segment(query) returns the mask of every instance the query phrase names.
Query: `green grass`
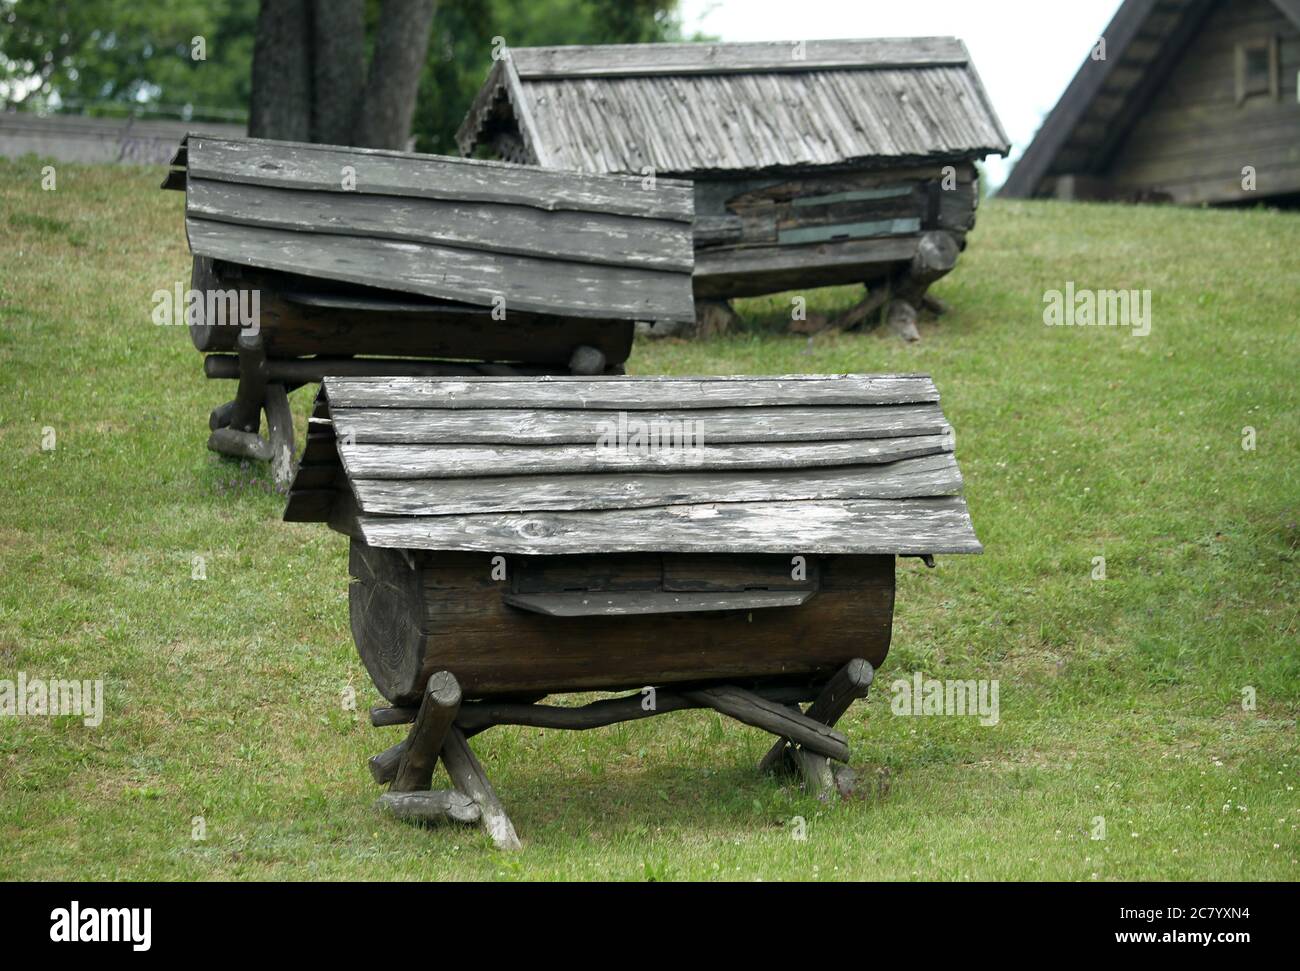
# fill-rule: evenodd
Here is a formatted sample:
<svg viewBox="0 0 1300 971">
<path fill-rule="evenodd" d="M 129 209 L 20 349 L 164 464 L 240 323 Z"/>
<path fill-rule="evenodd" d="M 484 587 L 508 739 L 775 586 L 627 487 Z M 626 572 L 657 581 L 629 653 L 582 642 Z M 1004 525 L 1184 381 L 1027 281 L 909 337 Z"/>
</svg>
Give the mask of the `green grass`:
<svg viewBox="0 0 1300 971">
<path fill-rule="evenodd" d="M 151 294 L 189 276 L 180 194 L 158 192 L 159 169 L 59 166 L 57 191 L 42 192 L 38 162 L 0 162 L 0 676 L 103 678 L 108 711 L 97 730 L 72 719 L 0 718 L 0 878 L 721 879 L 1300 879 L 1299 660 L 1297 655 L 1300 519 L 1300 219 L 1296 215 L 1035 203 L 988 203 L 957 271 L 935 289 L 954 309 L 911 347 L 883 333 L 807 339 L 784 334 L 787 297 L 742 302 L 746 333 L 706 343 L 643 343 L 632 357 L 636 373 L 931 372 L 944 395 L 984 556 L 940 558 L 938 571 L 902 561 L 893 649 L 873 698 L 845 718 L 864 798 L 825 806 L 754 770 L 766 738 L 709 713 L 684 713 L 587 734 L 499 728 L 475 741 L 527 845 L 520 855 L 497 854 L 477 830 L 424 831 L 380 818 L 364 762 L 402 730 L 370 728 L 362 712 L 377 698 L 353 651 L 346 614 L 346 541 L 321 526 L 284 524 L 265 469 L 245 470 L 204 450 L 207 411 L 231 390 L 207 381 L 184 331 L 150 323 Z M 1001 723 L 988 729 L 971 719 L 893 717 L 886 685 L 919 669 L 930 677 L 1000 679 Z M 1155 306 L 1152 333 L 1043 327 L 1042 294 L 1073 279 L 1079 287 L 1151 289 Z M 812 310 L 847 306 L 855 294 L 848 288 L 810 294 Z M 191 580 L 192 557 L 205 557 L 207 580 Z M 1257 429 L 1257 450 L 1241 449 L 1243 426 Z M 1107 839 L 1090 840 L 1094 817 L 1105 816 Z M 1106 580 L 1090 579 L 1095 556 L 1106 557 Z M 192 817 L 205 817 L 206 840 L 192 840 Z M 43 428 L 55 429 L 57 448 L 41 451 Z M 1242 710 L 1243 687 L 1255 688 L 1257 708 Z M 795 816 L 807 820 L 807 840 L 794 840 Z M 349 685 L 357 692 L 357 712 L 340 701 Z"/>
</svg>

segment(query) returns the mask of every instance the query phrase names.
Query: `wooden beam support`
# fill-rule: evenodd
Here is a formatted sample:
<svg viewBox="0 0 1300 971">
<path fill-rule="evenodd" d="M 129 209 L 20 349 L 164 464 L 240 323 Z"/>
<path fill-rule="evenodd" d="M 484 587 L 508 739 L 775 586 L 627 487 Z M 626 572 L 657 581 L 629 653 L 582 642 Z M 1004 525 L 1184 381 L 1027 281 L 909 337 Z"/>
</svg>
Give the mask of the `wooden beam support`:
<svg viewBox="0 0 1300 971">
<path fill-rule="evenodd" d="M 207 444 L 209 450 L 237 458 L 243 458 L 269 462 L 273 455 L 270 443 L 255 432 L 239 430 L 233 427 L 222 427 L 210 432 Z"/>
<path fill-rule="evenodd" d="M 370 720 L 373 727 L 382 727 L 412 723 L 415 719 L 420 709 L 416 706 L 375 706 L 370 709 Z"/>
<path fill-rule="evenodd" d="M 522 848 L 513 826 L 480 764 L 470 748 L 463 732 L 453 725 L 448 730 L 441 752 L 444 764 L 457 790 L 470 797 L 480 809 L 482 825 L 499 849 L 508 850 L 517 850 Z"/>
<path fill-rule="evenodd" d="M 703 690 L 684 692 L 685 696 L 742 722 L 792 740 L 818 754 L 841 761 L 847 761 L 849 754 L 847 739 L 828 725 L 797 713 L 781 704 L 764 698 L 752 692 L 731 685 Z"/>
<path fill-rule="evenodd" d="M 376 783 L 382 785 L 390 783 L 395 777 L 408 741 L 404 739 L 368 759 L 368 767 Z"/>
<path fill-rule="evenodd" d="M 850 661 L 829 680 L 805 713 L 806 717 L 830 726 L 834 725 L 855 700 L 866 697 L 874 677 L 874 669 L 868 661 L 857 658 Z M 791 739 L 787 736 L 776 743 L 758 764 L 761 771 L 772 771 L 783 764 L 785 751 Z"/>
<path fill-rule="evenodd" d="M 515 725 L 562 730 L 587 730 L 670 712 L 714 706 L 711 702 L 666 688 L 656 688 L 653 707 L 645 708 L 645 694 L 639 693 L 615 699 L 599 700 L 579 707 L 564 707 L 491 701 L 469 702 L 462 705 L 456 724 L 469 738 L 495 725 Z M 756 689 L 754 695 L 778 705 L 796 703 L 808 699 L 812 693 L 807 687 L 799 685 Z"/>
<path fill-rule="evenodd" d="M 523 376 L 562 375 L 569 373 L 566 368 L 523 365 L 498 365 L 407 359 L 377 358 L 316 358 L 305 359 L 274 359 L 264 362 L 266 380 L 281 383 L 320 383 L 326 375 L 345 377 L 476 377 L 506 374 Z M 204 360 L 204 374 L 212 379 L 242 379 L 240 359 L 232 354 L 208 354 Z"/>
<path fill-rule="evenodd" d="M 233 430 L 257 433 L 260 427 L 261 410 L 264 402 L 265 388 L 268 379 L 266 353 L 260 334 L 241 333 L 237 341 L 237 374 L 239 383 L 230 416 L 229 426 Z"/>
<path fill-rule="evenodd" d="M 408 792 L 428 789 L 439 753 L 461 705 L 461 688 L 450 672 L 440 671 L 429 678 L 419 712 L 410 733 L 389 791 Z"/>
<path fill-rule="evenodd" d="M 292 483 L 294 476 L 294 456 L 295 450 L 293 421 L 286 386 L 280 383 L 271 383 L 266 386 L 264 405 L 267 419 L 273 478 L 276 485 L 286 488 Z"/>
<path fill-rule="evenodd" d="M 382 794 L 377 801 L 378 807 L 400 820 L 432 825 L 445 822 L 472 824 L 481 821 L 481 809 L 469 796 L 459 792 L 446 790 L 412 792 L 390 792 Z"/>
</svg>

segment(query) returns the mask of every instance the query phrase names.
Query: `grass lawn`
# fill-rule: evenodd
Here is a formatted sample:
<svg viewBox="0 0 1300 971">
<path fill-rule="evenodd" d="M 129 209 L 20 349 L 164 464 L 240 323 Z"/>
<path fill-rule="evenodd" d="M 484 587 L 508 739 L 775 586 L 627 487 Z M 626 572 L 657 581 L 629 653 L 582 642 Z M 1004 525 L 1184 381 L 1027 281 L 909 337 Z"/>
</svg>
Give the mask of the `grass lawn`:
<svg viewBox="0 0 1300 971">
<path fill-rule="evenodd" d="M 161 169 L 59 166 L 56 191 L 42 191 L 37 161 L 0 163 L 0 677 L 103 679 L 106 716 L 97 729 L 76 718 L 0 718 L 0 879 L 1252 879 L 1300 880 L 1300 659 L 1297 655 L 1300 590 L 1300 216 L 1267 212 L 990 202 L 956 272 L 935 289 L 954 309 L 910 347 L 883 332 L 811 339 L 785 335 L 788 297 L 739 302 L 746 332 L 706 343 L 640 343 L 632 359 L 634 373 L 931 372 L 945 399 L 984 556 L 901 561 L 894 646 L 871 699 L 844 719 L 864 796 L 828 806 L 754 770 L 768 737 L 709 713 L 689 712 L 585 734 L 499 728 L 474 742 L 527 846 L 522 854 L 498 854 L 478 829 L 425 831 L 380 818 L 365 761 L 404 730 L 371 728 L 363 712 L 379 699 L 355 655 L 346 618 L 346 540 L 319 525 L 284 524 L 268 475 L 206 452 L 207 412 L 233 389 L 207 380 L 184 330 L 151 323 L 152 292 L 189 279 L 181 194 L 157 192 Z M 1001 721 L 892 715 L 889 683 L 919 670 L 927 677 L 1000 680 Z M 1043 293 L 1076 286 L 1152 290 L 1152 332 L 1043 326 Z M 850 288 L 811 293 L 811 310 L 835 310 L 854 299 Z M 204 557 L 206 580 L 192 580 L 194 556 Z M 309 393 L 297 393 L 295 411 L 304 423 Z M 1105 557 L 1105 580 L 1093 580 L 1094 558 Z M 1256 449 L 1243 450 L 1244 427 L 1255 429 Z"/>
</svg>

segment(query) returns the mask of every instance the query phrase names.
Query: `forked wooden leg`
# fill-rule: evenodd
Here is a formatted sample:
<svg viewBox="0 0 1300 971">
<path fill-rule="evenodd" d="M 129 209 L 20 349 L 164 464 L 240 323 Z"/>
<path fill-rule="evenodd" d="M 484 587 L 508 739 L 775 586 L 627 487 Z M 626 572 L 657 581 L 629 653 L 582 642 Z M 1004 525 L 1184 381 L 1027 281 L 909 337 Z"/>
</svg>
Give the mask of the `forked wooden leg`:
<svg viewBox="0 0 1300 971">
<path fill-rule="evenodd" d="M 448 672 L 436 672 L 429 680 L 420 706 L 407 738 L 370 760 L 370 769 L 377 782 L 391 781 L 390 791 L 380 797 L 378 806 L 398 819 L 429 824 L 448 821 L 468 823 L 477 822 L 482 814 L 470 796 L 454 791 L 428 791 L 439 753 L 460 706 L 461 692 L 456 679 Z"/>
<path fill-rule="evenodd" d="M 859 658 L 849 662 L 830 679 L 804 714 L 806 718 L 832 727 L 855 700 L 866 697 L 874 676 L 874 670 L 869 662 Z M 759 763 L 760 771 L 776 771 L 785 763 L 787 747 L 791 745 L 790 737 L 782 737 L 767 753 Z"/>
<path fill-rule="evenodd" d="M 409 792 L 429 789 L 433 771 L 447 735 L 459 710 L 461 699 L 460 685 L 451 673 L 441 670 L 429 677 L 417 718 L 411 728 L 390 787 L 392 792 Z"/>
<path fill-rule="evenodd" d="M 835 789 L 835 776 L 831 764 L 827 758 L 808 751 L 799 746 L 791 746 L 789 750 L 790 756 L 803 780 L 805 791 L 823 801 L 827 801 Z"/>
<path fill-rule="evenodd" d="M 457 790 L 470 797 L 479 807 L 481 814 L 481 823 L 499 849 L 516 850 L 523 848 L 513 826 L 480 764 L 470 748 L 462 731 L 454 725 L 448 730 L 441 753 L 444 764 Z"/>
<path fill-rule="evenodd" d="M 287 487 L 292 482 L 294 471 L 294 434 L 291 410 L 285 385 L 272 382 L 265 387 L 265 405 L 273 478 L 276 486 Z"/>
</svg>

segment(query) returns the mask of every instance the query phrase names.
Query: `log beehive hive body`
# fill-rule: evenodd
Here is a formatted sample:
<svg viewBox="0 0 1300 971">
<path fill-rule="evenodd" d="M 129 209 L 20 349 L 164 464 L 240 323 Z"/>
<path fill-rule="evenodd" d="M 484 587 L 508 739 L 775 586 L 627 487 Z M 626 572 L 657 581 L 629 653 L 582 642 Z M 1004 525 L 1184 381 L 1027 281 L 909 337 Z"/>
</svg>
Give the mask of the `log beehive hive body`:
<svg viewBox="0 0 1300 971">
<path fill-rule="evenodd" d="M 351 625 L 358 653 L 381 694 L 396 705 L 415 704 L 430 673 L 441 670 L 453 671 L 467 697 L 543 694 L 716 680 L 743 683 L 812 681 L 825 678 L 856 656 L 879 666 L 888 651 L 894 595 L 894 562 L 891 556 L 831 557 L 811 563 L 815 584 L 789 582 L 791 556 L 775 556 L 755 570 L 754 557 L 690 554 L 667 557 L 651 554 L 544 558 L 574 577 L 528 585 L 529 558 L 510 558 L 505 564 L 506 579 L 494 579 L 493 556 L 485 553 L 422 553 L 413 557 L 353 540 L 349 560 Z M 556 617 L 513 605 L 509 600 L 523 586 L 539 596 L 569 596 L 585 614 Z M 672 614 L 619 612 L 636 593 L 665 596 L 664 605 L 689 608 Z M 813 594 L 799 606 L 749 606 L 802 589 Z"/>
<path fill-rule="evenodd" d="M 709 301 L 837 284 L 910 280 L 919 299 L 925 287 L 910 267 L 927 240 L 963 248 L 980 198 L 975 163 L 991 154 L 1007 154 L 1010 146 L 964 45 L 953 37 L 806 41 L 796 53 L 785 43 L 657 44 L 516 48 L 494 62 L 457 135 L 463 155 L 486 151 L 512 161 L 593 173 L 664 174 L 695 180 L 695 298 Z"/>
<path fill-rule="evenodd" d="M 889 650 L 896 556 L 979 551 L 962 498 L 951 434 L 927 376 L 845 376 L 765 378 L 526 378 L 326 380 L 285 518 L 326 521 L 351 537 L 349 600 L 353 640 L 379 692 L 396 705 L 416 704 L 431 674 L 449 671 L 468 699 L 531 697 L 574 691 L 722 683 L 764 689 L 818 684 L 855 658 L 879 666 Z M 653 426 L 657 422 L 695 422 L 700 439 L 686 451 L 609 447 L 602 433 Z"/>
<path fill-rule="evenodd" d="M 194 259 L 190 289 L 176 283 L 174 294 L 208 378 L 239 380 L 234 398 L 210 412 L 208 448 L 232 457 L 271 461 L 277 485 L 288 484 L 296 451 L 288 394 L 327 375 L 393 376 L 577 374 L 622 374 L 637 322 L 682 323 L 695 317 L 691 285 L 693 195 L 690 183 L 666 179 L 645 186 L 639 178 L 585 175 L 517 165 L 369 149 L 190 134 L 181 143 L 163 187 L 185 191 L 185 229 Z M 259 435 L 264 413 L 268 436 Z"/>
</svg>

